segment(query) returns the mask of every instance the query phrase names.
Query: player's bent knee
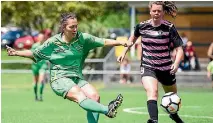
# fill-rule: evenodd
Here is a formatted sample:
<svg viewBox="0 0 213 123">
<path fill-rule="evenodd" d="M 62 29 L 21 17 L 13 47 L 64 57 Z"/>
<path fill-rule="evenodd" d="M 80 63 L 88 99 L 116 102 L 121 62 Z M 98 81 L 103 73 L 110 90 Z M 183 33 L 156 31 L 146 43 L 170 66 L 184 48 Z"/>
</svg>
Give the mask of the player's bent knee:
<svg viewBox="0 0 213 123">
<path fill-rule="evenodd" d="M 147 92 L 148 100 L 157 100 L 158 98 L 158 91 L 156 90 L 148 90 Z"/>
<path fill-rule="evenodd" d="M 87 97 L 83 94 L 85 93 L 81 92 L 77 95 L 77 103 L 79 103 L 86 99 Z"/>
<path fill-rule="evenodd" d="M 78 103 L 86 99 L 86 97 L 79 87 L 77 86 L 75 86 L 71 88 L 68 92 L 66 96 L 66 98 L 70 100 Z"/>
<path fill-rule="evenodd" d="M 89 94 L 89 98 L 98 102 L 100 99 L 100 98 L 99 94 L 95 93 L 94 93 L 90 95 Z"/>
</svg>

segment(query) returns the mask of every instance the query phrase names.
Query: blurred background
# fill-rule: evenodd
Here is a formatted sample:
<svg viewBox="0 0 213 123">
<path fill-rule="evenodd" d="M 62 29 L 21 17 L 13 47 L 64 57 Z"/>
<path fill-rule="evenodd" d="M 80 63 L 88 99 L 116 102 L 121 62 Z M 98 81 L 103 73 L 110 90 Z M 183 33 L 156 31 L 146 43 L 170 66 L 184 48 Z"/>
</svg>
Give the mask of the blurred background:
<svg viewBox="0 0 213 123">
<path fill-rule="evenodd" d="M 122 2 L 106 2 L 102 1 L 90 2 L 82 1 L 78 2 L 58 1 L 47 1 L 43 2 L 39 1 L 1 1 L 1 67 L 2 113 L 2 121 L 6 123 L 24 123 L 29 121 L 32 116 L 38 116 L 42 122 L 66 122 L 76 118 L 75 123 L 86 122 L 85 118 L 78 121 L 79 115 L 70 116 L 71 112 L 66 111 L 65 114 L 54 118 L 48 115 L 49 111 L 44 109 L 51 110 L 56 104 L 64 103 L 63 112 L 68 108 L 64 105 L 71 105 L 68 103 L 60 102 L 60 98 L 56 97 L 48 84 L 44 93 L 46 94 L 44 104 L 34 104 L 32 88 L 31 60 L 25 58 L 13 57 L 8 57 L 5 50 L 5 46 L 7 45 L 19 50 L 30 49 L 33 44 L 37 42 L 37 37 L 39 32 L 43 32 L 47 38 L 58 33 L 60 16 L 64 12 L 73 12 L 77 14 L 79 25 L 79 31 L 89 33 L 98 37 L 108 38 L 120 40 L 127 40 L 133 32 L 135 25 L 150 18 L 148 5 L 148 1 Z M 178 86 L 180 89 L 181 97 L 186 100 L 186 105 L 207 106 L 197 109 L 199 113 L 192 112 L 191 109 L 180 112 L 185 115 L 189 114 L 195 117 L 202 112 L 208 110 L 205 115 L 209 117 L 200 117 L 199 123 L 208 123 L 213 122 L 213 100 L 207 101 L 210 96 L 212 97 L 212 80 L 207 77 L 207 66 L 211 59 L 207 54 L 210 45 L 213 41 L 213 1 L 177 1 L 176 3 L 179 10 L 178 14 L 176 18 L 166 16 L 164 18 L 174 23 L 184 43 L 184 49 L 185 55 L 184 59 L 181 63 L 177 75 Z M 147 106 L 140 101 L 146 100 L 144 91 L 140 82 L 140 58 L 141 48 L 139 39 L 135 45 L 131 49 L 124 62 L 120 64 L 116 62 L 116 58 L 122 51 L 124 47 L 112 47 L 98 48 L 91 51 L 86 61 L 83 72 L 85 75 L 85 79 L 95 85 L 99 90 L 104 102 L 115 95 L 115 93 L 123 93 L 126 97 L 127 102 L 124 107 L 135 107 L 143 105 Z M 131 123 L 130 122 L 138 123 L 147 120 L 147 115 L 139 116 L 141 115 L 133 116 L 129 120 L 124 118 L 132 114 L 122 112 L 120 117 L 114 120 L 105 119 L 101 122 Z M 188 117 L 184 117 L 188 123 L 197 123 L 197 120 L 192 120 Z M 20 115 L 28 117 L 24 119 L 19 117 L 19 111 L 26 111 Z M 196 95 L 200 95 L 202 99 L 198 101 Z M 45 102 L 50 102 L 54 100 L 54 106 Z M 170 122 L 168 118 L 160 120 Z M 18 102 L 14 105 L 11 103 L 15 101 Z M 52 112 L 52 115 L 57 114 L 57 112 Z M 159 95 L 163 95 L 162 90 Z M 133 103 L 131 99 L 136 99 Z M 35 109 L 35 113 L 30 111 Z M 66 118 L 62 117 L 67 114 Z M 192 91 L 194 95 L 190 95 Z M 55 107 L 54 110 L 59 111 Z M 82 110 L 79 114 L 83 114 Z M 37 120 L 32 120 L 33 123 Z M 38 108 L 40 105 L 42 108 Z"/>
</svg>

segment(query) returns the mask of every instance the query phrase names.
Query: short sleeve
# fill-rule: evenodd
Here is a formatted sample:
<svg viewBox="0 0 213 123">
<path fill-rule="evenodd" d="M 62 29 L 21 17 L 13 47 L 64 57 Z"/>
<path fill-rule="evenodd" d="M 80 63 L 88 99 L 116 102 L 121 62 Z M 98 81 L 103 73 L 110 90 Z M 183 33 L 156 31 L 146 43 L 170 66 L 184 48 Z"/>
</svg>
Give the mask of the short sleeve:
<svg viewBox="0 0 213 123">
<path fill-rule="evenodd" d="M 42 60 L 50 60 L 51 55 L 53 50 L 53 43 L 49 40 L 46 41 L 41 45 L 36 48 L 33 52 L 33 56 L 37 63 L 38 62 Z"/>
<path fill-rule="evenodd" d="M 173 48 L 176 48 L 183 45 L 183 42 L 176 29 L 174 26 L 175 25 L 173 25 L 170 30 L 170 35 L 169 39 L 172 44 L 173 44 Z"/>
<path fill-rule="evenodd" d="M 138 23 L 135 27 L 134 31 L 134 35 L 135 37 L 139 37 L 140 35 L 139 29 L 139 25 Z"/>
<path fill-rule="evenodd" d="M 85 33 L 83 34 L 85 41 L 85 47 L 89 50 L 99 47 L 103 47 L 104 45 L 104 38 L 99 38 L 89 34 Z"/>
</svg>

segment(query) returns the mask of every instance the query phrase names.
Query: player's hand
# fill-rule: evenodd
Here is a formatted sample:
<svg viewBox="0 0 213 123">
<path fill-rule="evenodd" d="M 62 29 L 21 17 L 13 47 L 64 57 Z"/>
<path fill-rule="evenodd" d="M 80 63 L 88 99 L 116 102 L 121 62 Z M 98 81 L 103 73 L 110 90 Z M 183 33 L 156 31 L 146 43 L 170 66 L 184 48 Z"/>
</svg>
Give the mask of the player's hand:
<svg viewBox="0 0 213 123">
<path fill-rule="evenodd" d="M 211 80 L 211 73 L 209 72 L 207 72 L 207 78 Z"/>
<path fill-rule="evenodd" d="M 6 45 L 6 49 L 8 54 L 8 56 L 16 56 L 17 55 L 17 51 L 10 47 Z"/>
<path fill-rule="evenodd" d="M 126 40 L 123 44 L 124 47 L 131 47 L 133 44 L 133 42 L 127 41 Z"/>
<path fill-rule="evenodd" d="M 173 74 L 175 74 L 177 72 L 179 65 L 177 64 L 172 64 L 170 73 Z"/>
<path fill-rule="evenodd" d="M 125 53 L 122 53 L 119 57 L 118 55 L 117 61 L 120 63 L 123 61 L 125 57 Z"/>
</svg>

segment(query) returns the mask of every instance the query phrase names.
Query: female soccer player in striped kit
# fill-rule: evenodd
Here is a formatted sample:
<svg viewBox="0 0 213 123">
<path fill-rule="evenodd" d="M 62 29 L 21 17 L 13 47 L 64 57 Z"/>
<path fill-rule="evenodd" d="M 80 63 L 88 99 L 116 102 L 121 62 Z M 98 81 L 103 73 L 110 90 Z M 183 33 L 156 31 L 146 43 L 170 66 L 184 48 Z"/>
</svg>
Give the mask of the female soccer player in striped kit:
<svg viewBox="0 0 213 123">
<path fill-rule="evenodd" d="M 142 43 L 141 71 L 142 83 L 146 91 L 147 95 L 147 106 L 150 118 L 146 123 L 158 123 L 158 110 L 157 106 L 158 94 L 158 82 L 161 83 L 165 92 L 173 92 L 177 93 L 177 90 L 175 74 L 178 68 L 180 62 L 183 56 L 183 52 L 182 45 L 183 43 L 178 33 L 173 24 L 163 19 L 165 13 L 175 17 L 177 13 L 177 8 L 173 2 L 169 1 L 157 1 L 151 2 L 149 4 L 151 19 L 140 23 L 136 25 L 134 33 L 128 40 L 135 43 L 139 36 L 143 37 L 141 41 Z M 180 118 L 177 113 L 175 114 L 171 114 L 169 117 L 177 123 L 184 123 Z M 117 58 L 118 62 L 120 62 L 124 59 L 126 54 L 130 47 L 127 47 L 122 54 Z M 174 49 L 177 53 L 174 62 L 171 59 L 170 52 Z"/>
<path fill-rule="evenodd" d="M 50 62 L 50 66 L 51 80 L 50 84 L 52 89 L 57 95 L 69 100 L 75 102 L 80 105 L 83 109 L 87 111 L 87 117 L 88 123 L 98 123 L 99 113 L 104 114 L 113 119 L 116 115 L 117 109 L 121 104 L 123 99 L 122 95 L 119 94 L 116 99 L 110 102 L 108 106 L 103 105 L 99 103 L 100 99 L 99 95 L 96 89 L 84 79 L 82 72 L 84 62 L 90 50 L 97 47 L 122 45 L 126 47 L 132 45 L 133 43 L 125 41 L 119 41 L 108 39 L 100 38 L 93 36 L 89 34 L 78 31 L 78 23 L 76 15 L 72 13 L 66 13 L 61 15 L 61 33 L 54 35 L 33 51 L 30 50 L 18 51 L 15 50 L 10 47 L 7 47 L 8 55 L 11 56 L 18 56 L 31 58 L 37 62 L 43 60 L 47 60 Z"/>
</svg>

